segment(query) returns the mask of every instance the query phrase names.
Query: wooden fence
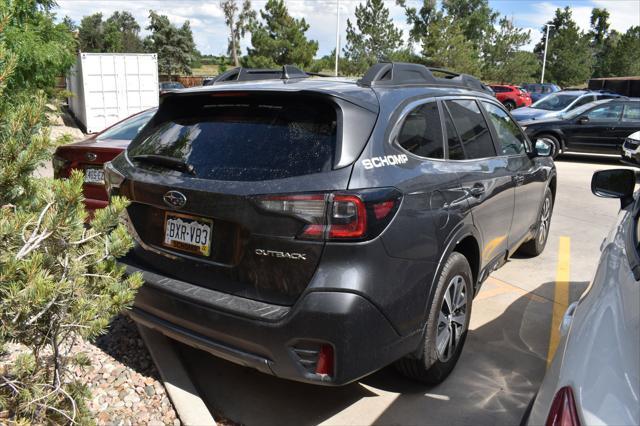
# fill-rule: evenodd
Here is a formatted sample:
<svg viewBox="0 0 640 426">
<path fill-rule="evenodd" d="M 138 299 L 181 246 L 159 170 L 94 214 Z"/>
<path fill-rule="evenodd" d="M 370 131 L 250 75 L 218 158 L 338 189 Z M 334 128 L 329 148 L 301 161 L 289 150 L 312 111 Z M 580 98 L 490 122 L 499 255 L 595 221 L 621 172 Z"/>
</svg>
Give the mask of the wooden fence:
<svg viewBox="0 0 640 426">
<path fill-rule="evenodd" d="M 201 86 L 205 77 L 201 76 L 174 76 L 171 81 L 176 81 L 182 83 L 186 87 Z M 170 80 L 168 75 L 159 75 L 159 82 L 165 82 Z"/>
</svg>

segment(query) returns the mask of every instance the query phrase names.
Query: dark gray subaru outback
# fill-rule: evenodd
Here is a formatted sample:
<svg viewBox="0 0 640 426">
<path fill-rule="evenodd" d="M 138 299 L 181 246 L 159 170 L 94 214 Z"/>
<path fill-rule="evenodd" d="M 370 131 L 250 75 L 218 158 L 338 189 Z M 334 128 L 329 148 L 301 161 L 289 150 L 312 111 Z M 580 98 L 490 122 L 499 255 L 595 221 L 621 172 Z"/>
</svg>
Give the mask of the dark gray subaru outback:
<svg viewBox="0 0 640 426">
<path fill-rule="evenodd" d="M 280 79 L 228 82 L 166 94 L 157 113 L 121 156 L 105 166 L 108 190 L 129 197 L 128 220 L 137 245 L 123 260 L 129 272 L 141 271 L 147 284 L 140 289 L 130 316 L 140 323 L 227 360 L 284 378 L 325 385 L 344 385 L 394 362 L 405 375 L 429 383 L 439 383 L 450 373 L 460 355 L 468 328 L 473 297 L 486 277 L 517 250 L 536 256 L 545 248 L 556 186 L 556 172 L 546 144 L 535 148 L 503 107 L 477 79 L 411 64 L 376 64 L 358 81 L 311 77 L 292 67 L 284 67 Z"/>
</svg>

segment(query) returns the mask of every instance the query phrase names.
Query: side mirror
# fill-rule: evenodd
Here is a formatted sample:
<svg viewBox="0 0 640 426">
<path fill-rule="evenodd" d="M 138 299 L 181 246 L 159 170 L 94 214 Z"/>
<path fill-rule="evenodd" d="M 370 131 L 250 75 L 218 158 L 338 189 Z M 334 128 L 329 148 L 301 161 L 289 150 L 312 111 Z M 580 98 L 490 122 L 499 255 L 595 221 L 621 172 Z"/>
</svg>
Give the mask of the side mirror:
<svg viewBox="0 0 640 426">
<path fill-rule="evenodd" d="M 550 142 L 540 139 L 539 139 L 535 141 L 534 153 L 535 151 L 536 156 L 547 157 L 551 156 L 553 152 L 553 146 Z"/>
<path fill-rule="evenodd" d="M 582 124 L 587 124 L 590 120 L 589 121 L 589 117 L 585 116 L 581 116 L 578 120 L 578 123 L 584 125 Z"/>
<path fill-rule="evenodd" d="M 591 190 L 594 195 L 605 198 L 620 198 L 622 209 L 633 201 L 633 195 L 636 182 L 636 175 L 635 171 L 627 169 L 612 169 L 596 171 L 593 175 L 591 183 Z"/>
</svg>

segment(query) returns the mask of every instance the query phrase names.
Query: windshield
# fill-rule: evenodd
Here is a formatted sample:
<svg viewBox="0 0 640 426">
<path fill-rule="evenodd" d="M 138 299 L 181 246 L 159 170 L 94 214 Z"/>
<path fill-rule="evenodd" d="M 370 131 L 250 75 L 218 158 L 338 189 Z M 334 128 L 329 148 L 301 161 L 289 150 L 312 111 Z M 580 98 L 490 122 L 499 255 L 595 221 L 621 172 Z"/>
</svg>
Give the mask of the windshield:
<svg viewBox="0 0 640 426">
<path fill-rule="evenodd" d="M 580 94 L 558 93 L 554 93 L 532 104 L 531 107 L 532 108 L 540 109 L 550 111 L 560 111 L 564 109 L 568 106 L 574 101 L 582 95 Z"/>
<path fill-rule="evenodd" d="M 97 140 L 104 140 L 108 139 L 115 140 L 132 140 L 156 112 L 157 108 L 153 108 L 130 117 L 115 125 L 98 135 Z"/>
<path fill-rule="evenodd" d="M 218 180 L 256 181 L 270 179 L 280 179 L 332 170 L 337 133 L 337 116 L 335 108 L 331 104 L 311 98 L 307 99 L 303 97 L 293 100 L 268 97 L 253 97 L 247 96 L 216 100 L 208 96 L 192 97 L 175 100 L 175 104 L 160 112 L 159 117 L 129 146 L 128 153 L 129 159 L 139 155 L 159 155 L 182 161 L 193 167 L 198 178 Z M 141 167 L 155 167 L 152 165 L 139 163 Z"/>
</svg>

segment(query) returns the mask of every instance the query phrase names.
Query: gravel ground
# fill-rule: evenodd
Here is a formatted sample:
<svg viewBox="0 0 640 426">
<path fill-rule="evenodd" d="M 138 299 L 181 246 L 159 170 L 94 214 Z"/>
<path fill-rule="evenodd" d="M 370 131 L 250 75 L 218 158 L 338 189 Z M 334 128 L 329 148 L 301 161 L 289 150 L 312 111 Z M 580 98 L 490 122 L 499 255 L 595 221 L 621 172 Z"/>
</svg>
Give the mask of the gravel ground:
<svg viewBox="0 0 640 426">
<path fill-rule="evenodd" d="M 88 404 L 89 408 L 95 415 L 96 422 L 100 425 L 180 425 L 180 422 L 167 395 L 159 375 L 134 323 L 128 317 L 118 316 L 112 321 L 108 333 L 98 338 L 95 344 L 81 342 L 77 347 L 77 352 L 85 352 L 92 362 L 90 367 L 77 369 L 75 373 L 87 383 L 92 393 L 92 398 Z"/>
</svg>

